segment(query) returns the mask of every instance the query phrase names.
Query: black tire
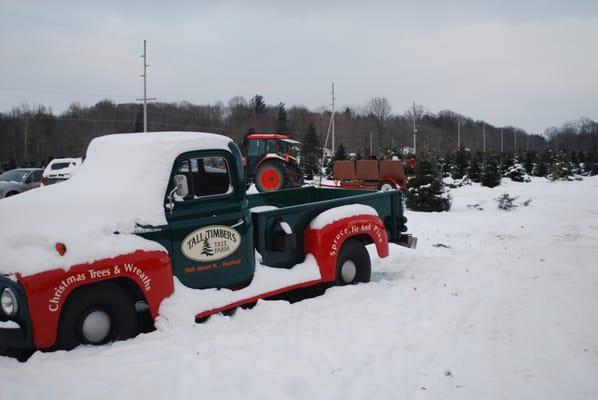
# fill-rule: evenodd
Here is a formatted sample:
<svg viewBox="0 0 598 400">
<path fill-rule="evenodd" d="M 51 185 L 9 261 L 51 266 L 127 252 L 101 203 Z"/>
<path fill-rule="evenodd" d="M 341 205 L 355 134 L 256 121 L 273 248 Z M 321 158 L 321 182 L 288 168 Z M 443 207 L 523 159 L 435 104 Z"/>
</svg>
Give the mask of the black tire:
<svg viewBox="0 0 598 400">
<path fill-rule="evenodd" d="M 299 165 L 293 164 L 288 164 L 287 166 L 289 178 L 289 187 L 299 187 L 303 185 L 304 184 L 304 180 L 303 173 Z"/>
<path fill-rule="evenodd" d="M 255 183 L 256 187 L 259 192 L 269 192 L 284 189 L 288 187 L 288 180 L 289 182 L 287 171 L 281 163 L 277 161 L 266 161 L 257 169 L 255 177 Z"/>
<path fill-rule="evenodd" d="M 369 282 L 371 277 L 371 263 L 368 251 L 360 240 L 356 239 L 348 239 L 343 245 L 337 258 L 336 273 L 336 285 L 342 285 L 355 284 L 361 282 Z M 354 266 L 355 270 L 353 274 L 345 269 L 351 270 Z M 350 265 L 352 261 L 353 267 Z"/>
<path fill-rule="evenodd" d="M 20 193 L 16 191 L 12 191 L 7 193 L 6 192 L 5 198 L 13 196 L 18 194 Z"/>
<path fill-rule="evenodd" d="M 395 183 L 389 180 L 384 180 L 379 183 L 378 188 L 379 191 L 386 191 L 398 189 Z"/>
<path fill-rule="evenodd" d="M 137 318 L 134 298 L 124 289 L 115 283 L 107 282 L 80 289 L 71 295 L 66 302 L 62 313 L 55 348 L 69 350 L 80 344 L 100 345 L 118 340 L 130 338 L 137 334 Z M 105 317 L 109 317 L 109 328 L 104 337 L 90 338 L 94 333 L 89 334 L 90 329 L 83 326 L 89 326 L 89 321 L 94 315 L 103 317 L 102 323 L 106 321 Z"/>
</svg>

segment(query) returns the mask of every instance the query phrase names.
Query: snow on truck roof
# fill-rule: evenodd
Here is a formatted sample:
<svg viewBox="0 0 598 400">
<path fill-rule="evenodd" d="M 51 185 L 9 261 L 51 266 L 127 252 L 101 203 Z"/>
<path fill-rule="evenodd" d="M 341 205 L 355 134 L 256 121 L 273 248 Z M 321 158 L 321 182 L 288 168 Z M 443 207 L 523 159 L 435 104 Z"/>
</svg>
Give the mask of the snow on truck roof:
<svg viewBox="0 0 598 400">
<path fill-rule="evenodd" d="M 17 272 L 27 275 L 49 269 L 66 267 L 130 252 L 138 249 L 151 250 L 164 250 L 159 244 L 128 233 L 133 233 L 139 225 L 165 226 L 164 198 L 173 163 L 179 154 L 189 151 L 208 149 L 219 149 L 230 151 L 231 138 L 215 134 L 190 132 L 160 132 L 151 133 L 113 134 L 93 139 L 88 148 L 86 160 L 72 178 L 62 183 L 32 190 L 0 201 L 0 252 L 3 256 L 0 260 L 0 274 Z M 65 243 L 68 252 L 62 257 L 57 254 L 55 247 L 56 242 Z"/>
</svg>

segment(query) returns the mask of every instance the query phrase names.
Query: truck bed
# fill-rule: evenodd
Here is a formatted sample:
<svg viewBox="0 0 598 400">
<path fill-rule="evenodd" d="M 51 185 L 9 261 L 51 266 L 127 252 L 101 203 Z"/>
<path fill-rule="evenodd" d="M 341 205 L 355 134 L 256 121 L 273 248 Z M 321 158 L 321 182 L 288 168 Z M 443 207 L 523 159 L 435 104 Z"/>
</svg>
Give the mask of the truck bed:
<svg viewBox="0 0 598 400">
<path fill-rule="evenodd" d="M 304 240 L 303 233 L 313 218 L 325 210 L 339 206 L 354 204 L 361 204 L 368 205 L 377 210 L 380 218 L 384 223 L 388 236 L 389 242 L 398 242 L 404 224 L 401 218 L 403 214 L 403 199 L 400 191 L 391 191 L 385 192 L 343 189 L 330 189 L 311 187 L 300 188 L 248 195 L 249 208 L 253 209 L 252 216 L 255 246 L 262 257 L 262 264 L 273 267 L 288 267 L 304 261 Z M 280 226 L 281 221 L 288 223 L 292 230 L 293 235 L 286 235 Z"/>
</svg>

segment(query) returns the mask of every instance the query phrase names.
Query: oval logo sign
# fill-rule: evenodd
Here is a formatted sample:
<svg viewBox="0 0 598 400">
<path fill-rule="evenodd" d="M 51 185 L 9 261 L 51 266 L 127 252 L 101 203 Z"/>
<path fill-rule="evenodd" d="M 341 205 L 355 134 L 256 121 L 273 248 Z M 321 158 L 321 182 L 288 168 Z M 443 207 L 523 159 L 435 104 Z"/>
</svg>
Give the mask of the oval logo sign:
<svg viewBox="0 0 598 400">
<path fill-rule="evenodd" d="M 189 234 L 183 241 L 181 247 L 182 253 L 188 258 L 197 261 L 206 262 L 219 260 L 228 256 L 235 252 L 239 247 L 241 243 L 241 238 L 239 232 L 227 226 L 221 225 L 214 225 L 201 228 Z"/>
</svg>

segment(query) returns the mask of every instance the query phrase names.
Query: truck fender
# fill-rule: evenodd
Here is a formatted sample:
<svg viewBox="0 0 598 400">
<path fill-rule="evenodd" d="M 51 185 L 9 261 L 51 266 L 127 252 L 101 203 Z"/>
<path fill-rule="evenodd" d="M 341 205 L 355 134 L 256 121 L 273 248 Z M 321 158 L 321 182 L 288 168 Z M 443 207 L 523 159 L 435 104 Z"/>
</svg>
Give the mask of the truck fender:
<svg viewBox="0 0 598 400">
<path fill-rule="evenodd" d="M 174 289 L 170 260 L 167 253 L 160 251 L 143 251 L 139 250 L 132 253 L 118 256 L 113 258 L 98 260 L 88 264 L 75 265 L 66 271 L 58 269 L 18 278 L 26 293 L 34 347 L 38 349 L 49 348 L 55 344 L 56 339 L 64 304 L 74 291 L 103 281 L 112 281 L 123 286 L 134 294 L 137 300 L 142 300 L 146 302 L 153 319 L 157 317 L 160 304 L 163 299 L 171 295 Z"/>
<path fill-rule="evenodd" d="M 341 248 L 345 241 L 350 238 L 357 238 L 363 241 L 364 244 L 374 243 L 379 257 L 383 258 L 388 256 L 389 250 L 387 234 L 384 225 L 378 216 L 374 215 L 369 215 L 361 214 L 343 218 L 330 223 L 318 229 L 312 229 L 310 226 L 305 232 L 305 245 L 304 246 L 305 254 L 313 254 L 318 264 L 323 282 L 324 281 L 330 282 L 336 280 L 336 268 L 337 258 Z"/>
</svg>

